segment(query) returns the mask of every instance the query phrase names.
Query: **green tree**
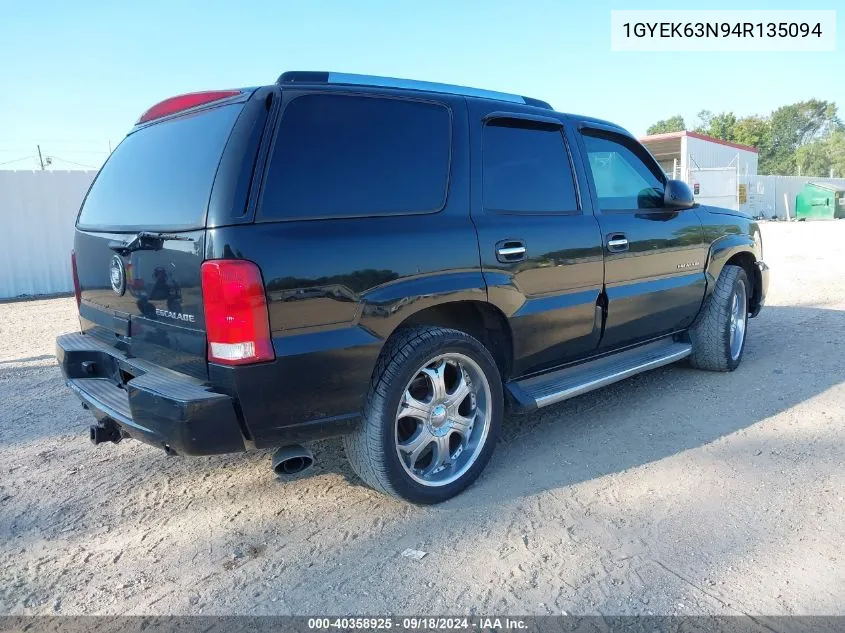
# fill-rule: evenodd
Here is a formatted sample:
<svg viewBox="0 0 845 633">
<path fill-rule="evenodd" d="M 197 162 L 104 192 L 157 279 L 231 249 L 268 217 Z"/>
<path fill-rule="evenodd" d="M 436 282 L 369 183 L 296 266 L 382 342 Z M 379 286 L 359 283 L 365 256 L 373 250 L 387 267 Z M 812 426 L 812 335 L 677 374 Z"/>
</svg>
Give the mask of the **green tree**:
<svg viewBox="0 0 845 633">
<path fill-rule="evenodd" d="M 694 131 L 726 141 L 735 141 L 735 127 L 737 123 L 737 117 L 731 112 L 723 112 L 715 115 L 711 111 L 703 110 L 698 113 L 699 123 Z"/>
<path fill-rule="evenodd" d="M 795 158 L 797 173 L 804 176 L 827 177 L 830 171 L 830 160 L 827 147 L 825 142 L 821 140 L 816 140 L 812 142 L 801 146 L 795 151 Z"/>
<path fill-rule="evenodd" d="M 834 177 L 845 178 L 845 129 L 840 128 L 833 130 L 826 141 L 830 163 L 829 168 L 833 168 Z"/>
<path fill-rule="evenodd" d="M 813 99 L 781 107 L 774 111 L 770 117 L 771 133 L 771 143 L 770 152 L 765 163 L 768 172 L 787 175 L 797 175 L 797 152 L 799 148 L 823 137 L 842 126 L 837 116 L 837 108 L 835 103 Z"/>
<path fill-rule="evenodd" d="M 802 175 L 820 177 L 830 177 L 832 172 L 834 177 L 845 177 L 845 132 L 841 129 L 831 129 L 823 138 L 814 140 L 799 147 L 796 151 L 795 155 L 797 171 Z"/>
<path fill-rule="evenodd" d="M 684 120 L 682 116 L 679 114 L 666 119 L 658 121 L 647 129 L 647 135 L 651 135 L 671 132 L 684 131 L 686 128 Z"/>
<path fill-rule="evenodd" d="M 771 143 L 771 129 L 767 119 L 756 115 L 740 118 L 736 123 L 733 130 L 735 142 L 757 148 L 761 153 L 765 152 Z"/>
<path fill-rule="evenodd" d="M 758 172 L 762 174 L 796 175 L 799 171 L 805 175 L 828 176 L 832 167 L 837 177 L 845 177 L 845 128 L 838 116 L 836 103 L 815 99 L 811 99 L 778 108 L 767 117 L 755 115 L 739 118 L 732 112 L 714 113 L 708 110 L 701 110 L 697 116 L 698 122 L 694 131 L 720 139 L 752 146 L 759 150 Z M 682 118 L 678 115 L 658 122 L 648 128 L 648 134 L 684 129 Z"/>
</svg>

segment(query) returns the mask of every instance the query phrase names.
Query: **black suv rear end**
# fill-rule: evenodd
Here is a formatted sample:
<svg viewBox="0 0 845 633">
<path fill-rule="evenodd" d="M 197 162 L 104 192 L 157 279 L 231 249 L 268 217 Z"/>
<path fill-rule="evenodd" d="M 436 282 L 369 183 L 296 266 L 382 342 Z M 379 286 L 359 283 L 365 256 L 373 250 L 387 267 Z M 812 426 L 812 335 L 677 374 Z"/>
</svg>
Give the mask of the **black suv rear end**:
<svg viewBox="0 0 845 633">
<path fill-rule="evenodd" d="M 449 94 L 409 96 L 408 91 L 359 86 L 347 91 L 322 81 L 299 87 L 302 74 L 262 88 L 183 95 L 154 106 L 139 121 L 102 168 L 82 206 L 76 227 L 74 265 L 82 333 L 63 336 L 57 340 L 57 354 L 70 386 L 98 417 L 91 433 L 94 442 L 136 438 L 175 454 L 198 455 L 277 447 L 346 434 L 355 429 L 376 361 L 386 339 L 403 318 L 408 292 L 394 282 L 417 276 L 415 292 L 425 292 L 425 275 L 447 271 L 448 281 L 437 293 L 467 292 L 480 299 L 484 284 L 478 266 L 478 243 L 468 209 L 468 174 L 449 166 L 466 162 L 466 147 L 452 143 L 454 134 L 466 134 L 464 119 L 453 120 L 453 108 L 465 108 L 462 97 Z M 436 240 L 440 255 L 419 247 Z"/>
<path fill-rule="evenodd" d="M 74 243 L 73 272 L 82 333 L 59 337 L 56 351 L 69 385 L 99 418 L 90 435 L 95 442 L 134 437 L 179 454 L 209 454 L 243 450 L 247 436 L 235 400 L 209 381 L 209 360 L 229 366 L 252 362 L 266 362 L 274 359 L 260 269 L 250 261 L 214 259 L 210 227 L 244 222 L 258 152 L 277 88 L 193 93 L 162 102 L 147 111 L 102 167 L 80 210 Z"/>
</svg>

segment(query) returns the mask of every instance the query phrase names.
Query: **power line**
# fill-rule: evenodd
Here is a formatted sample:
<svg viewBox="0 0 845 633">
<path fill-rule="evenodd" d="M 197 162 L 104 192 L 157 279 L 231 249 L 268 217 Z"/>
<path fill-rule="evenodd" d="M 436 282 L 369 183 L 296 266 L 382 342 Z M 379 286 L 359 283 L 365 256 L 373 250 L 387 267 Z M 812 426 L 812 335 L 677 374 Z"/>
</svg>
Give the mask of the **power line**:
<svg viewBox="0 0 845 633">
<path fill-rule="evenodd" d="M 93 146 L 100 146 L 107 143 L 109 139 L 97 140 L 73 139 L 54 139 L 36 138 L 26 141 L 19 138 L 0 138 L 0 144 L 25 144 L 34 141 L 37 143 L 50 144 L 75 144 Z"/>
<path fill-rule="evenodd" d="M 99 168 L 98 167 L 91 165 L 84 164 L 69 160 L 58 157 L 54 155 L 48 156 L 53 160 L 58 160 L 58 161 L 70 164 L 77 166 L 95 170 Z"/>
<path fill-rule="evenodd" d="M 108 155 L 109 151 L 107 149 L 99 150 L 84 150 L 69 148 L 60 148 L 60 151 L 76 154 Z M 0 152 L 9 153 L 16 151 L 27 151 L 27 148 L 20 147 L 16 148 L 6 148 L 0 147 Z"/>
<path fill-rule="evenodd" d="M 21 158 L 14 159 L 9 161 L 0 162 L 0 165 L 4 165 L 19 162 L 25 160 L 30 160 L 34 157 L 30 156 L 26 156 Z"/>
</svg>

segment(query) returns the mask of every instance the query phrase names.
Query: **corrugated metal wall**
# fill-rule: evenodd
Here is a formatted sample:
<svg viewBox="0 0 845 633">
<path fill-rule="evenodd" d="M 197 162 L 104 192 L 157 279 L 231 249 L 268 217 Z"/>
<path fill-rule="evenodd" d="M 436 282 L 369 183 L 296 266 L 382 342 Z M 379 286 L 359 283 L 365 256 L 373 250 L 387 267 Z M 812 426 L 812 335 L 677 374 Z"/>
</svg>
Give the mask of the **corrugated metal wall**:
<svg viewBox="0 0 845 633">
<path fill-rule="evenodd" d="M 691 157 L 689 167 L 693 169 L 696 165 L 701 168 L 724 167 L 731 165 L 733 160 L 737 159 L 737 168 L 740 175 L 747 174 L 752 175 L 757 173 L 758 161 L 758 153 L 708 141 L 690 136 L 685 136 L 682 143 L 682 157 Z M 683 165 L 685 174 L 687 165 Z"/>
<path fill-rule="evenodd" d="M 735 167 L 709 168 L 693 168 L 689 171 L 689 183 L 693 189 L 696 202 L 706 205 L 710 205 L 734 210 L 738 209 L 737 171 Z"/>
<path fill-rule="evenodd" d="M 829 183 L 845 189 L 845 178 L 817 178 L 798 176 L 739 176 L 739 184 L 747 184 L 747 202 L 740 205 L 740 209 L 756 217 L 761 215 L 766 218 L 777 217 L 782 219 L 786 218 L 784 195 L 785 193 L 789 206 L 789 218 L 795 218 L 795 198 L 807 182 Z"/>
<path fill-rule="evenodd" d="M 73 290 L 70 262 L 75 219 L 83 198 L 97 172 L 93 171 L 0 171 L 0 240 L 0 298 L 69 292 Z"/>
</svg>

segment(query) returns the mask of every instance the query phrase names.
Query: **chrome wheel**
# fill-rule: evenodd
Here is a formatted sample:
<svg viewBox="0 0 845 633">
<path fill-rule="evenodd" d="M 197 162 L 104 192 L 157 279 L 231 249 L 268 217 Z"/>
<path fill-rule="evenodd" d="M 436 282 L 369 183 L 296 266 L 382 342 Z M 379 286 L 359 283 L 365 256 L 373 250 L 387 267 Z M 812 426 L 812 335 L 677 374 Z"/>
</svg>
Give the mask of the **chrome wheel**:
<svg viewBox="0 0 845 633">
<path fill-rule="evenodd" d="M 747 301 L 745 285 L 740 279 L 733 294 L 730 315 L 730 351 L 732 360 L 737 360 L 742 352 L 747 322 Z"/>
<path fill-rule="evenodd" d="M 487 378 L 477 363 L 467 356 L 457 353 L 439 355 L 419 368 L 404 390 L 396 415 L 396 450 L 403 468 L 412 479 L 425 486 L 443 486 L 455 481 L 469 470 L 483 450 L 488 433 L 492 412 L 492 396 Z"/>
</svg>

